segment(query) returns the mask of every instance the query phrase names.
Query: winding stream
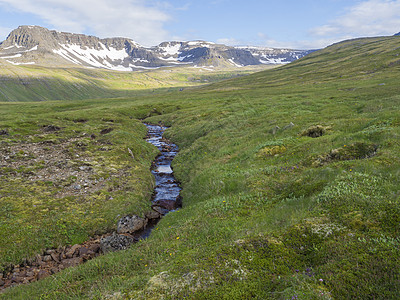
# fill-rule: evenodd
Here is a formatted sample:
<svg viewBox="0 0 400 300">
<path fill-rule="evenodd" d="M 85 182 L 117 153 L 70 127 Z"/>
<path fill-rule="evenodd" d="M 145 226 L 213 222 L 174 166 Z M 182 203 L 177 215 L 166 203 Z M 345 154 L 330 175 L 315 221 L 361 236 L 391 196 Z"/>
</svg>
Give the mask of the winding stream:
<svg viewBox="0 0 400 300">
<path fill-rule="evenodd" d="M 163 215 L 182 206 L 180 195 L 181 188 L 179 186 L 178 182 L 175 180 L 171 166 L 171 163 L 178 151 L 178 147 L 174 144 L 162 138 L 162 136 L 166 128 L 160 125 L 155 125 L 145 124 L 148 128 L 148 136 L 147 141 L 157 147 L 161 153 L 153 162 L 152 167 L 152 174 L 154 175 L 156 184 L 152 200 L 152 208 Z"/>
</svg>

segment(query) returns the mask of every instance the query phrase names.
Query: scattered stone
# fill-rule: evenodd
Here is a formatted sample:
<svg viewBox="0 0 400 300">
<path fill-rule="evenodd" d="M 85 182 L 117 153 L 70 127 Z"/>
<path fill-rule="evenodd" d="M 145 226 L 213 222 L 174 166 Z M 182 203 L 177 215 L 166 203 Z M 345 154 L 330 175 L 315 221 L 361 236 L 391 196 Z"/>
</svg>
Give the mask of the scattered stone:
<svg viewBox="0 0 400 300">
<path fill-rule="evenodd" d="M 74 245 L 65 253 L 67 258 L 72 258 L 74 255 L 77 249 L 78 250 L 81 246 L 77 244 L 76 244 Z"/>
<path fill-rule="evenodd" d="M 4 129 L 2 130 L 0 130 L 0 135 L 9 135 L 8 130 Z"/>
<path fill-rule="evenodd" d="M 89 246 L 89 250 L 95 253 L 98 253 L 100 249 L 100 244 L 93 244 Z"/>
<path fill-rule="evenodd" d="M 40 270 L 38 274 L 37 275 L 37 280 L 39 280 L 49 276 L 50 275 L 48 271 L 46 270 Z"/>
<path fill-rule="evenodd" d="M 158 200 L 153 203 L 154 206 L 157 206 L 165 209 L 170 211 L 175 209 L 178 208 L 177 202 L 174 200 Z"/>
<path fill-rule="evenodd" d="M 161 215 L 159 212 L 152 210 L 154 211 L 152 211 L 145 213 L 145 217 L 150 220 L 157 219 L 158 219 L 162 216 Z"/>
<path fill-rule="evenodd" d="M 90 137 L 91 139 L 95 139 L 97 136 L 95 134 L 91 134 Z"/>
<path fill-rule="evenodd" d="M 133 233 L 142 229 L 147 225 L 147 220 L 135 215 L 131 216 L 133 217 L 127 216 L 122 218 L 118 221 L 117 228 L 117 233 Z"/>
<path fill-rule="evenodd" d="M 33 273 L 35 272 L 29 271 L 27 273 L 26 271 L 26 276 L 29 277 L 34 277 L 35 274 Z"/>
<path fill-rule="evenodd" d="M 104 135 L 109 133 L 114 130 L 112 129 L 114 128 L 107 128 L 102 130 L 101 129 L 100 134 Z"/>
<path fill-rule="evenodd" d="M 129 246 L 137 240 L 130 236 L 120 234 L 114 233 L 110 236 L 102 238 L 100 242 L 101 250 L 104 253 L 127 249 Z"/>
<path fill-rule="evenodd" d="M 49 255 L 45 255 L 44 257 L 43 255 L 42 261 L 47 262 L 51 261 L 52 259 L 53 258 Z"/>
<path fill-rule="evenodd" d="M 90 254 L 89 249 L 85 247 L 81 247 L 79 250 L 79 256 L 83 256 L 89 254 Z"/>
<path fill-rule="evenodd" d="M 170 211 L 166 209 L 159 206 L 157 206 L 153 205 L 152 208 L 155 211 L 162 215 L 165 215 Z"/>
<path fill-rule="evenodd" d="M 78 123 L 85 123 L 89 120 L 85 119 L 75 119 L 77 120 L 73 120 L 73 122 Z"/>
<path fill-rule="evenodd" d="M 274 136 L 280 128 L 279 126 L 274 126 L 276 127 L 272 128 L 271 132 Z"/>
<path fill-rule="evenodd" d="M 57 126 L 53 125 L 43 125 L 42 128 L 44 129 L 41 129 L 45 132 L 53 132 L 61 130 L 61 128 Z"/>
<path fill-rule="evenodd" d="M 81 257 L 76 257 L 74 258 L 69 258 L 62 261 L 62 264 L 64 268 L 67 268 L 79 265 L 80 264 L 84 261 L 83 260 Z"/>
<path fill-rule="evenodd" d="M 284 129 L 281 130 L 286 130 L 291 128 L 295 126 L 294 123 L 290 122 L 290 124 L 289 124 L 282 128 Z"/>
<path fill-rule="evenodd" d="M 59 256 L 59 255 L 54 252 L 50 254 L 51 258 L 56 262 L 59 262 L 60 261 Z"/>
</svg>

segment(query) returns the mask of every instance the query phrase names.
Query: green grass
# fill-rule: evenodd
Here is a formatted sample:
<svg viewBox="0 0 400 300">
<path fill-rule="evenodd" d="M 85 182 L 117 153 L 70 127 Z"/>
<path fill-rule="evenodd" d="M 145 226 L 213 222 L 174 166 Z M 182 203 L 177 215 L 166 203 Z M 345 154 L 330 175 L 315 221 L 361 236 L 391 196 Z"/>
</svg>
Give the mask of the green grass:
<svg viewBox="0 0 400 300">
<path fill-rule="evenodd" d="M 157 70 L 138 72 L 119 72 L 99 69 L 67 68 L 48 68 L 37 66 L 14 66 L 0 62 L 0 101 L 6 101 L 10 102 L 21 101 L 73 100 L 81 100 L 95 98 L 112 98 L 163 93 L 193 86 L 197 86 L 226 79 L 246 75 L 272 66 L 252 66 L 241 69 L 220 68 L 213 71 L 200 70 L 189 67 L 169 68 L 164 68 Z"/>
<path fill-rule="evenodd" d="M 293 299 L 396 299 L 400 291 L 399 278 L 399 241 L 400 161 L 399 67 L 395 58 L 400 54 L 398 37 L 348 41 L 314 53 L 292 64 L 276 69 L 179 92 L 109 100 L 95 100 L 75 102 L 2 104 L 0 129 L 9 126 L 12 140 L 17 133 L 22 137 L 32 133 L 20 124 L 35 124 L 36 118 L 56 120 L 55 125 L 66 126 L 65 120 L 90 115 L 100 118 L 105 114 L 118 116 L 120 124 L 139 124 L 134 118 L 145 118 L 149 122 L 162 122 L 172 127 L 165 134 L 182 148 L 173 163 L 176 176 L 182 184 L 183 210 L 166 215 L 148 239 L 134 245 L 128 250 L 100 257 L 76 268 L 66 270 L 52 277 L 30 285 L 9 290 L 0 296 L 5 298 L 62 299 L 161 299 Z M 315 138 L 302 135 L 306 130 L 317 125 L 328 128 L 321 137 Z M 144 135 L 143 126 L 132 127 L 132 135 Z M 152 152 L 142 144 L 148 154 L 143 161 L 144 166 L 150 164 Z M 20 121 L 22 109 L 30 112 Z M 49 108 L 54 111 L 46 115 L 39 115 Z M 115 144 L 121 137 L 116 130 Z M 128 130 L 123 125 L 117 130 Z"/>
</svg>

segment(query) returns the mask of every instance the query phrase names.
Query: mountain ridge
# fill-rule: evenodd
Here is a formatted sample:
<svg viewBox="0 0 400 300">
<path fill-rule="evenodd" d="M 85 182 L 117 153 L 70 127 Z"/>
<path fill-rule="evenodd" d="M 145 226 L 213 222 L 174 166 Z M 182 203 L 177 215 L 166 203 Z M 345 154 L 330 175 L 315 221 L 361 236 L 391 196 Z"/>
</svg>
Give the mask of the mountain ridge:
<svg viewBox="0 0 400 300">
<path fill-rule="evenodd" d="M 58 66 L 71 65 L 94 68 L 100 68 L 121 71 L 129 71 L 188 65 L 195 67 L 217 67 L 222 66 L 241 67 L 250 65 L 273 64 L 286 64 L 298 59 L 314 51 L 312 50 L 303 50 L 281 49 L 254 47 L 235 47 L 203 41 L 174 41 L 164 42 L 152 47 L 145 47 L 128 38 L 119 37 L 102 39 L 95 36 L 57 31 L 38 26 L 20 26 L 9 34 L 5 41 L 0 44 L 0 59 L 15 65 L 22 65 L 33 64 L 49 66 Z"/>
</svg>

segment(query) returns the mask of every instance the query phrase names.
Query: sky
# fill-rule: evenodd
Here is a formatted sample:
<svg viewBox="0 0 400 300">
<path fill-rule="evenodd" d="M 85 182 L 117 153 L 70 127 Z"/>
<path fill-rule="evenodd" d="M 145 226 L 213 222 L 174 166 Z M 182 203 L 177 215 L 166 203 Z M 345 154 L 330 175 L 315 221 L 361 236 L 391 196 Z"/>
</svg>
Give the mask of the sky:
<svg viewBox="0 0 400 300">
<path fill-rule="evenodd" d="M 300 49 L 318 49 L 343 40 L 358 37 L 392 35 L 400 31 L 400 0 L 304 0 L 300 1 L 237 0 L 76 0 L 0 0 L 0 41 L 4 40 L 11 31 L 21 25 L 36 25 L 61 31 L 94 35 L 102 38 L 109 37 L 123 37 L 130 38 L 145 46 L 154 46 L 164 41 L 177 40 L 181 41 L 202 40 L 236 46 L 255 46 Z"/>
</svg>

